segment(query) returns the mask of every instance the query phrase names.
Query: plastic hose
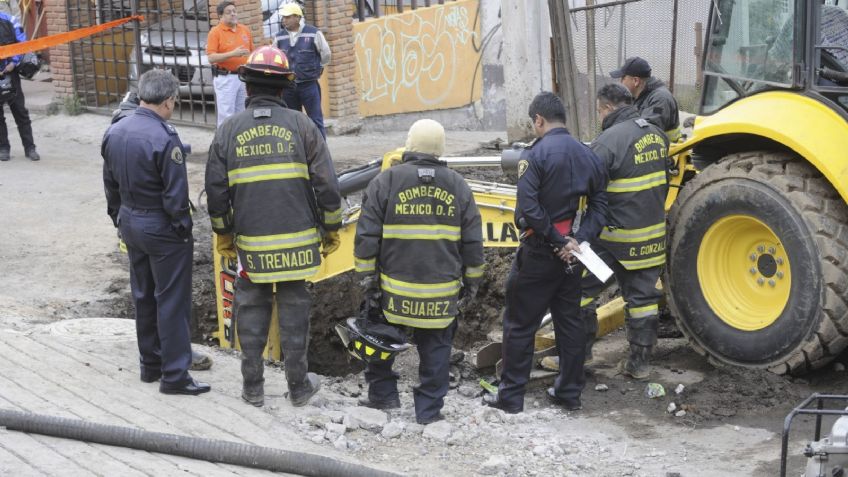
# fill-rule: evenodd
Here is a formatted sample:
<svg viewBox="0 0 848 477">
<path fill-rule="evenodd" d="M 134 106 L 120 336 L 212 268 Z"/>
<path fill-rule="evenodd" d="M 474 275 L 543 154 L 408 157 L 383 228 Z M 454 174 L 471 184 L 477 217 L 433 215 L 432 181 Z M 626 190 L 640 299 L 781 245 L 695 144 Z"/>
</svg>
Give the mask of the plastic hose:
<svg viewBox="0 0 848 477">
<path fill-rule="evenodd" d="M 93 423 L 88 421 L 0 409 L 0 426 L 11 430 L 136 449 L 151 452 L 167 454 L 214 462 L 307 476 L 399 476 L 397 474 L 318 455 L 226 441 L 146 431 L 141 429 Z"/>
</svg>

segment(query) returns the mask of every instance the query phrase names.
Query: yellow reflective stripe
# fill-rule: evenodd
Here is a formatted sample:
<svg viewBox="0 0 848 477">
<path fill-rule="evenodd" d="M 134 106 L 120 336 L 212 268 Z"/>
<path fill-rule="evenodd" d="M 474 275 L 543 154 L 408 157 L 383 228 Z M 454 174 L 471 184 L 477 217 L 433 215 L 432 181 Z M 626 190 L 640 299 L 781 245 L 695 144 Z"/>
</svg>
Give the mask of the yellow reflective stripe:
<svg viewBox="0 0 848 477">
<path fill-rule="evenodd" d="M 401 281 L 391 278 L 384 274 L 381 274 L 381 287 L 384 291 L 401 296 L 420 298 L 435 298 L 452 296 L 458 293 L 460 289 L 460 281 L 456 280 L 442 283 L 426 284 L 421 284 Z"/>
<path fill-rule="evenodd" d="M 286 234 L 282 234 L 263 236 L 252 236 L 238 235 L 236 241 L 238 248 L 245 251 L 265 251 L 299 247 L 320 242 L 320 236 L 316 228 L 312 228 L 304 231 Z"/>
<path fill-rule="evenodd" d="M 642 318 L 657 315 L 659 309 L 657 304 L 653 304 L 640 307 L 628 308 L 628 313 L 631 318 Z"/>
<path fill-rule="evenodd" d="M 224 218 L 222 217 L 210 217 L 211 219 L 211 223 L 213 228 L 223 228 L 225 227 Z"/>
<path fill-rule="evenodd" d="M 485 264 L 478 267 L 466 267 L 464 274 L 465 277 L 470 278 L 477 278 L 482 277 L 485 269 Z"/>
<path fill-rule="evenodd" d="M 270 180 L 302 178 L 308 180 L 309 176 L 307 166 L 301 163 L 286 163 L 282 164 L 271 164 L 242 168 L 234 169 L 228 172 L 229 184 L 231 186 L 239 184 Z"/>
<path fill-rule="evenodd" d="M 324 223 L 328 225 L 332 225 L 341 223 L 342 217 L 342 209 L 340 208 L 334 211 L 324 211 Z"/>
<path fill-rule="evenodd" d="M 666 184 L 666 172 L 663 170 L 633 178 L 619 179 L 610 181 L 608 186 L 607 191 L 612 193 L 633 192 L 641 191 Z"/>
<path fill-rule="evenodd" d="M 459 241 L 461 237 L 461 230 L 459 226 L 439 225 L 419 225 L 384 225 L 382 238 L 387 239 L 409 239 L 432 240 L 442 240 Z"/>
<path fill-rule="evenodd" d="M 282 281 L 304 280 L 314 275 L 319 270 L 320 266 L 317 266 L 298 270 L 271 272 L 247 272 L 249 278 L 252 282 L 259 283 L 268 283 Z"/>
<path fill-rule="evenodd" d="M 642 242 L 658 238 L 664 237 L 666 233 L 666 224 L 664 220 L 661 223 L 638 229 L 623 229 L 619 228 L 613 229 L 606 227 L 601 230 L 600 239 L 611 242 L 622 242 L 627 243 L 638 242 Z"/>
<path fill-rule="evenodd" d="M 456 317 L 442 318 L 413 318 L 397 315 L 384 310 L 382 310 L 388 322 L 398 325 L 410 326 L 417 328 L 438 329 L 445 328 L 451 324 Z"/>
<path fill-rule="evenodd" d="M 663 265 L 665 262 L 666 258 L 665 254 L 663 254 L 658 256 L 640 260 L 620 260 L 619 262 L 627 269 L 637 269 L 646 268 Z"/>
<path fill-rule="evenodd" d="M 594 302 L 595 298 L 593 297 L 584 297 L 586 298 L 582 298 L 580 303 L 580 307 L 584 307 Z"/>
<path fill-rule="evenodd" d="M 372 272 L 376 270 L 376 258 L 366 259 L 362 259 L 354 256 L 355 260 L 355 272 Z"/>
</svg>

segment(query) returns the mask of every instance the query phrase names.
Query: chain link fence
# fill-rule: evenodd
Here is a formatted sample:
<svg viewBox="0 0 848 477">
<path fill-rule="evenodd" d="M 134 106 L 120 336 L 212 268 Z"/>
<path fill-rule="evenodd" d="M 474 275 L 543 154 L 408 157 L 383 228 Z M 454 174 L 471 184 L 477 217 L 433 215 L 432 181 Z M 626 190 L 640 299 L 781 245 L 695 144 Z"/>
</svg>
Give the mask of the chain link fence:
<svg viewBox="0 0 848 477">
<path fill-rule="evenodd" d="M 692 112 L 696 111 L 700 93 L 700 62 L 702 45 L 709 12 L 709 0 L 628 0 L 597 3 L 591 0 L 570 0 L 571 31 L 575 64 L 578 74 L 577 82 L 578 112 L 583 139 L 594 138 L 601 129 L 595 111 L 595 93 L 602 85 L 615 81 L 609 75 L 611 71 L 619 68 L 627 57 L 639 56 L 647 60 L 651 66 L 653 75 L 670 86 L 682 110 Z"/>
</svg>

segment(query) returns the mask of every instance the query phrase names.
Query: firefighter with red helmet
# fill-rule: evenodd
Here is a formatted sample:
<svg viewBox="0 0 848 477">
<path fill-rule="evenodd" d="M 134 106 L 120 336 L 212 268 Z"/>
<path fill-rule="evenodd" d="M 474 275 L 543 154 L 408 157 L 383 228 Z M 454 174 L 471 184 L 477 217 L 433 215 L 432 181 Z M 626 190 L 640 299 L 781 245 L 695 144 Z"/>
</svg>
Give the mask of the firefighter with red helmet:
<svg viewBox="0 0 848 477">
<path fill-rule="evenodd" d="M 283 52 L 273 46 L 264 46 L 255 50 L 239 70 L 239 78 L 245 82 L 248 97 L 246 109 L 232 117 L 218 128 L 209 151 L 205 184 L 212 227 L 216 235 L 216 248 L 223 257 L 238 261 L 239 274 L 235 284 L 235 309 L 236 331 L 242 350 L 243 399 L 251 405 L 264 405 L 263 351 L 267 340 L 273 305 L 277 308 L 280 327 L 280 341 L 291 403 L 295 406 L 304 406 L 320 387 L 319 376 L 308 372 L 307 355 L 311 298 L 304 282 L 318 271 L 322 258 L 338 249 L 341 220 L 341 198 L 332 160 L 326 143 L 314 123 L 303 113 L 286 108 L 281 98 L 285 88 L 293 87 L 294 75 Z"/>
</svg>

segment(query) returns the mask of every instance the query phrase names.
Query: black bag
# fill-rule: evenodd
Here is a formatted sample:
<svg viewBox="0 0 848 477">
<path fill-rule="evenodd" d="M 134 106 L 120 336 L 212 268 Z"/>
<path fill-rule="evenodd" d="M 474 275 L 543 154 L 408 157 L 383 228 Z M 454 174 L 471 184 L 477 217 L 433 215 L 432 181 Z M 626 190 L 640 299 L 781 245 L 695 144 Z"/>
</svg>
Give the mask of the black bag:
<svg viewBox="0 0 848 477">
<path fill-rule="evenodd" d="M 36 54 L 32 52 L 29 52 L 24 54 L 17 68 L 19 75 L 23 78 L 31 80 L 40 70 L 41 66 L 40 60 Z"/>
<path fill-rule="evenodd" d="M 17 91 L 13 84 L 11 75 L 2 75 L 0 78 L 0 104 L 9 102 L 13 101 L 16 97 Z"/>
</svg>

